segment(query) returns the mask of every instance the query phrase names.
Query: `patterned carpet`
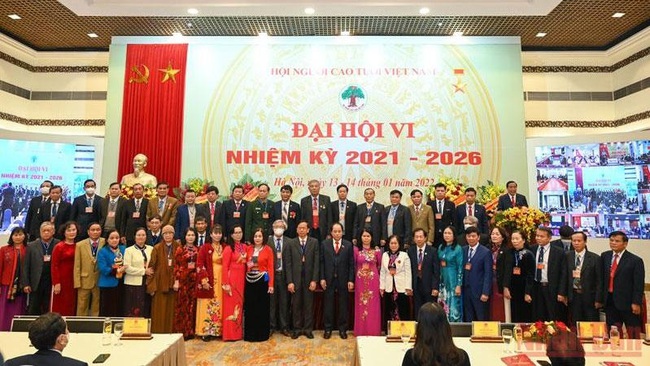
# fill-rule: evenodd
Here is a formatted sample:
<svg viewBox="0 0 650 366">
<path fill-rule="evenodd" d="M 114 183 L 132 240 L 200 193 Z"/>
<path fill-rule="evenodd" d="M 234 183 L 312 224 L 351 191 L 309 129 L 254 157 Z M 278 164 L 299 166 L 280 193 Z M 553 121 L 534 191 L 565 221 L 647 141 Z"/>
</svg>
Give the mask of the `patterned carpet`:
<svg viewBox="0 0 650 366">
<path fill-rule="evenodd" d="M 350 331 L 347 340 L 340 339 L 337 332 L 333 332 L 331 340 L 324 340 L 322 331 L 314 331 L 315 338 L 311 340 L 303 336 L 295 340 L 280 334 L 274 334 L 268 342 L 253 343 L 241 341 L 235 342 L 223 342 L 218 339 L 207 342 L 198 339 L 190 340 L 185 343 L 187 359 L 187 365 L 196 366 L 239 365 L 317 365 L 348 366 L 354 364 L 354 353 L 356 342 Z"/>
</svg>

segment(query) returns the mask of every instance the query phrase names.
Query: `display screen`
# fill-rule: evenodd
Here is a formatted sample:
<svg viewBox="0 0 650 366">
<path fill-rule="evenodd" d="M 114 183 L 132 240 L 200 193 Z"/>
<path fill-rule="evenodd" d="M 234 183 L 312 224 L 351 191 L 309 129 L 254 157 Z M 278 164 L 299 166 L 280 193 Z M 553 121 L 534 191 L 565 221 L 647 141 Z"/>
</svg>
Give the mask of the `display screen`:
<svg viewBox="0 0 650 366">
<path fill-rule="evenodd" d="M 619 230 L 626 232 L 629 237 L 646 239 L 650 238 L 650 167 L 650 141 L 646 140 L 535 147 L 535 156 L 539 205 L 541 209 L 551 214 L 551 224 L 556 229 L 565 224 L 572 226 L 576 230 L 583 231 L 594 237 L 607 237 L 612 231 Z"/>
</svg>

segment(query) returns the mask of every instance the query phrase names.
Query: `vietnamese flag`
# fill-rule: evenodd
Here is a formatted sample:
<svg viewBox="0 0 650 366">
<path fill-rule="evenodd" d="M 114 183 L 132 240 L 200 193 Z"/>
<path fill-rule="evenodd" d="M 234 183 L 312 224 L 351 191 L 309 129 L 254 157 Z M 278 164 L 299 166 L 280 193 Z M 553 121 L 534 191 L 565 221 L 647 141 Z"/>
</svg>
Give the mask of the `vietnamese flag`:
<svg viewBox="0 0 650 366">
<path fill-rule="evenodd" d="M 135 154 L 142 153 L 149 157 L 145 171 L 157 177 L 158 182 L 164 181 L 169 183 L 170 188 L 178 187 L 180 183 L 185 84 L 188 44 L 128 44 L 127 48 L 125 68 L 122 120 L 121 128 L 118 173 L 118 180 L 124 175 L 133 172 L 132 161 Z"/>
</svg>

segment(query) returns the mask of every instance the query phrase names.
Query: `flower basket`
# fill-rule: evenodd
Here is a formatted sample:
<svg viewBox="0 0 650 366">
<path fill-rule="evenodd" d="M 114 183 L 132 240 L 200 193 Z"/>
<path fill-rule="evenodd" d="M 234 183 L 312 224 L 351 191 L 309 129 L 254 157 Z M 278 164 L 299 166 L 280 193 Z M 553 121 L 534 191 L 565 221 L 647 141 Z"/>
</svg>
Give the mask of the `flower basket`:
<svg viewBox="0 0 650 366">
<path fill-rule="evenodd" d="M 549 224 L 550 215 L 536 208 L 520 207 L 514 207 L 501 212 L 497 213 L 496 218 L 496 226 L 504 228 L 509 233 L 517 229 L 523 231 L 527 237 L 528 241 L 532 243 L 536 229 L 541 225 Z"/>
</svg>

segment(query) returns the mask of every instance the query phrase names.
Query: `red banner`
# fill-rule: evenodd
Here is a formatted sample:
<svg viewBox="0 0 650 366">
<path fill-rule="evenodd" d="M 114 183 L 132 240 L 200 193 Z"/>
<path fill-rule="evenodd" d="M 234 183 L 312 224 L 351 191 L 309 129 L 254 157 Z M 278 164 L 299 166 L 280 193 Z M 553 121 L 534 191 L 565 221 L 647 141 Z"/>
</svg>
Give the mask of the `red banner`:
<svg viewBox="0 0 650 366">
<path fill-rule="evenodd" d="M 148 45 L 127 45 L 122 122 L 119 153 L 118 180 L 124 175 L 133 172 L 132 162 L 135 155 L 141 152 L 148 157 L 146 172 L 155 175 L 158 181 L 167 181 L 171 188 L 180 186 L 185 83 L 187 52 L 188 44 L 148 44 Z"/>
</svg>

